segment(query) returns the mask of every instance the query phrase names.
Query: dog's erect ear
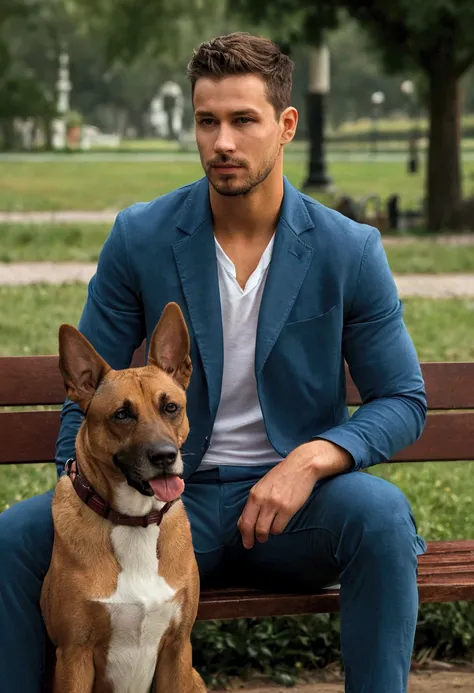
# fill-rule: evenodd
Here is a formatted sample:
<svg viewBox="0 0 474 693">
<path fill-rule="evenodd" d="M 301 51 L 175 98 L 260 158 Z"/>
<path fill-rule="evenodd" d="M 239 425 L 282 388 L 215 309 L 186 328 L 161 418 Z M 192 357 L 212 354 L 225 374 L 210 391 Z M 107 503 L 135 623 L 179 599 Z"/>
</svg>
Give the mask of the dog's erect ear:
<svg viewBox="0 0 474 693">
<path fill-rule="evenodd" d="M 111 370 L 110 366 L 100 356 L 85 337 L 72 325 L 62 324 L 59 330 L 59 368 L 61 372 L 69 399 L 78 403 L 83 411 L 85 412 L 99 384 L 107 372 Z"/>
<path fill-rule="evenodd" d="M 192 366 L 189 353 L 190 347 L 189 333 L 180 307 L 175 303 L 168 303 L 165 307 L 151 338 L 148 357 L 148 364 L 156 366 L 168 373 L 186 390 L 188 386 L 192 371 Z"/>
</svg>

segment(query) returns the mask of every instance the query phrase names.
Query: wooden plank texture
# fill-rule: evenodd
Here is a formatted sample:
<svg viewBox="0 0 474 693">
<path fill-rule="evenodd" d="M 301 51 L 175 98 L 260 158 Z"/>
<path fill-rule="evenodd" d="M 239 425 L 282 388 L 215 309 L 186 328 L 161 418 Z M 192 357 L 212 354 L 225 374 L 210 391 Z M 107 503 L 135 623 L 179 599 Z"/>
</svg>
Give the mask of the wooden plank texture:
<svg viewBox="0 0 474 693">
<path fill-rule="evenodd" d="M 429 413 L 423 433 L 419 440 L 396 455 L 392 460 L 406 462 L 431 460 L 433 461 L 466 460 L 474 460 L 474 413 L 466 412 Z"/>
<path fill-rule="evenodd" d="M 0 357 L 0 406 L 20 406 L 53 405 L 63 404 L 66 396 L 64 385 L 58 366 L 58 356 L 35 356 L 23 357 Z M 144 364 L 144 350 L 143 346 L 136 351 L 132 360 L 132 366 L 140 366 Z"/>
<path fill-rule="evenodd" d="M 58 368 L 58 356 L 37 356 L 23 357 L 0 357 L 0 406 L 47 405 L 63 404 L 65 392 Z M 459 363 L 452 362 L 448 363 L 423 363 L 422 368 L 426 385 L 429 408 L 434 410 L 445 409 L 474 409 L 474 362 Z M 347 401 L 349 405 L 360 405 L 360 397 L 348 373 L 347 388 Z M 135 367 L 144 364 L 144 349 L 142 345 L 135 353 L 132 363 Z"/>
<path fill-rule="evenodd" d="M 239 586 L 216 590 L 202 589 L 198 615 L 198 620 L 221 619 L 240 617 L 258 617 L 297 614 L 334 612 L 339 610 L 338 589 L 330 589 L 314 594 L 300 594 L 266 593 L 254 588 L 247 588 Z M 474 541 L 469 540 L 461 541 L 428 542 L 427 553 L 419 558 L 419 572 L 418 583 L 420 602 L 438 602 L 474 599 Z M 447 557 L 451 555 L 457 563 L 462 556 L 464 562 L 450 569 L 432 562 L 432 558 Z"/>
<path fill-rule="evenodd" d="M 0 464 L 38 462 L 47 462 L 53 460 L 57 435 L 59 430 L 59 411 L 31 411 L 27 412 L 0 412 Z M 462 412 L 458 413 L 429 413 L 425 430 L 420 440 L 397 455 L 393 460 L 402 462 L 425 461 L 474 460 L 474 413 Z"/>
</svg>

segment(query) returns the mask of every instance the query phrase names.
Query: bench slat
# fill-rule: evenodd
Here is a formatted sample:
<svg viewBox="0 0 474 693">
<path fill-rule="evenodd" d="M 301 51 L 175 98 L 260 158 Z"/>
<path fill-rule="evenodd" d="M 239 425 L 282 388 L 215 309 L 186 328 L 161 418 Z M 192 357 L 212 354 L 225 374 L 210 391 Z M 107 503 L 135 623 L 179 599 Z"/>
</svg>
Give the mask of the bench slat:
<svg viewBox="0 0 474 693">
<path fill-rule="evenodd" d="M 60 421 L 58 411 L 29 411 L 27 412 L 0 412 L 0 464 L 39 462 L 52 462 Z M 474 413 L 462 412 L 458 413 L 429 413 L 425 430 L 421 439 L 401 452 L 393 460 L 403 462 L 428 460 L 433 461 L 466 460 L 474 460 Z"/>
<path fill-rule="evenodd" d="M 431 461 L 474 460 L 474 413 L 462 412 L 447 412 L 445 413 L 429 413 L 424 431 L 420 439 L 394 456 L 393 461 L 407 462 L 433 460 Z"/>
<path fill-rule="evenodd" d="M 11 357 L 0 357 L 0 406 L 15 406 L 60 405 L 64 402 L 66 394 L 62 378 L 59 371 L 57 355 L 47 356 Z M 133 366 L 143 365 L 144 359 L 144 350 L 141 346 L 135 353 L 132 363 Z"/>
<path fill-rule="evenodd" d="M 453 409 L 474 409 L 474 362 L 426 362 L 421 364 L 422 371 L 425 382 L 429 410 Z M 347 400 L 350 405 L 360 405 L 360 397 L 351 378 L 347 372 Z"/>
<path fill-rule="evenodd" d="M 199 620 L 223 619 L 239 617 L 257 617 L 295 614 L 336 612 L 339 608 L 338 590 L 333 588 L 313 594 L 298 594 L 266 593 L 254 588 L 236 587 L 213 589 L 202 589 L 198 615 Z M 427 553 L 419 557 L 419 567 L 418 586 L 420 602 L 443 602 L 474 599 L 474 541 L 470 540 L 428 542 Z M 447 557 L 451 553 L 456 561 L 460 556 L 464 556 L 464 564 L 452 570 L 433 564 L 431 558 Z"/>
<path fill-rule="evenodd" d="M 431 556 L 427 556 L 424 562 L 424 566 L 459 566 L 465 564 L 467 560 L 471 560 L 474 565 L 474 552 L 468 551 L 470 552 L 464 552 L 451 555 L 436 554 Z"/>
<path fill-rule="evenodd" d="M 308 614 L 313 613 L 333 613 L 339 611 L 339 596 L 337 591 L 328 591 L 323 593 L 310 595 L 260 594 L 236 597 L 214 596 L 202 594 L 199 606 L 197 620 L 205 620 L 261 617 Z M 452 584 L 450 578 L 445 582 L 440 581 L 435 584 L 428 584 L 420 583 L 418 588 L 420 603 L 435 603 L 474 600 L 474 574 L 469 581 Z"/>
<path fill-rule="evenodd" d="M 443 575 L 451 577 L 456 576 L 458 577 L 462 575 L 465 577 L 470 574 L 474 579 L 474 562 L 470 565 L 461 564 L 453 565 L 447 565 L 445 564 L 437 566 L 433 565 L 420 565 L 418 574 L 420 578 L 428 579 L 438 575 Z"/>
<path fill-rule="evenodd" d="M 432 558 L 434 554 L 440 554 L 455 555 L 465 553 L 470 553 L 474 552 L 474 540 L 442 540 L 444 541 L 429 542 L 427 546 L 427 553 L 421 557 L 421 561 L 425 561 Z M 439 556 L 435 559 L 439 561 Z"/>
<path fill-rule="evenodd" d="M 51 405 L 62 404 L 65 398 L 65 389 L 58 368 L 58 355 L 51 356 L 7 357 L 0 357 L 0 406 L 16 406 Z M 434 410 L 445 409 L 474 409 L 474 362 L 456 362 L 440 363 L 422 363 L 422 369 L 426 384 L 429 408 Z M 347 401 L 349 405 L 360 405 L 360 397 L 348 373 L 347 374 Z M 132 365 L 144 365 L 144 349 L 142 345 L 135 353 Z"/>
</svg>

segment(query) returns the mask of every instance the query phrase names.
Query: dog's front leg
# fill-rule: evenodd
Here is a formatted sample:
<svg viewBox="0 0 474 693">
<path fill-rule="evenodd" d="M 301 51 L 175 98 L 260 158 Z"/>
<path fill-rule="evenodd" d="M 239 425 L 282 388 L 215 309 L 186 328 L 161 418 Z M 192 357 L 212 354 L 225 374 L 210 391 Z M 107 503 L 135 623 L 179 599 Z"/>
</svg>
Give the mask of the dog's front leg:
<svg viewBox="0 0 474 693">
<path fill-rule="evenodd" d="M 95 671 L 94 672 L 93 650 L 89 648 L 57 648 L 56 655 L 56 664 L 54 682 L 54 693 L 92 693 L 94 685 Z"/>
<path fill-rule="evenodd" d="M 192 648 L 189 638 L 173 639 L 166 640 L 159 654 L 155 676 L 155 684 L 154 693 L 206 693 L 207 690 L 201 677 L 192 666 Z"/>
</svg>

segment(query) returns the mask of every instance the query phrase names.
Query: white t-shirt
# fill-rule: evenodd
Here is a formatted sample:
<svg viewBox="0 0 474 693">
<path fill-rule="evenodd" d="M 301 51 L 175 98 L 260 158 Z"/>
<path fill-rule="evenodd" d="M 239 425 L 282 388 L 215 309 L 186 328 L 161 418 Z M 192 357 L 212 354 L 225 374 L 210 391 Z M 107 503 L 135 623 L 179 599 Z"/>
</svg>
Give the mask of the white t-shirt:
<svg viewBox="0 0 474 693">
<path fill-rule="evenodd" d="M 221 395 L 209 447 L 198 469 L 207 469 L 220 465 L 263 465 L 276 464 L 283 459 L 271 445 L 267 437 L 257 391 L 255 372 L 255 350 L 257 326 L 260 306 L 273 248 L 274 236 L 262 255 L 258 265 L 248 280 L 243 290 L 237 282 L 235 266 L 216 240 L 216 249 L 222 318 L 224 353 L 222 388 Z"/>
</svg>

